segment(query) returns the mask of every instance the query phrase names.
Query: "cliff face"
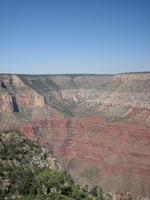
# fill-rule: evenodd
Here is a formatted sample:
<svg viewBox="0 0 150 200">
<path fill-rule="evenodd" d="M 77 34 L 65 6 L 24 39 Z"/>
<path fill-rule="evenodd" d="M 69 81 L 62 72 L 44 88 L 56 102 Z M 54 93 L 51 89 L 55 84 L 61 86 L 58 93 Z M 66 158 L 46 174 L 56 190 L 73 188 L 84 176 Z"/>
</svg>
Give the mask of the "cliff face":
<svg viewBox="0 0 150 200">
<path fill-rule="evenodd" d="M 132 194 L 146 196 L 150 195 L 150 99 L 150 73 L 132 73 L 128 74 L 108 75 L 0 75 L 0 126 L 3 131 L 11 128 L 15 128 L 19 130 L 28 137 L 36 140 L 50 149 L 60 162 L 71 174 L 77 182 L 82 184 L 101 185 L 105 190 L 109 191 L 113 189 L 117 191 L 127 192 L 131 192 Z"/>
</svg>

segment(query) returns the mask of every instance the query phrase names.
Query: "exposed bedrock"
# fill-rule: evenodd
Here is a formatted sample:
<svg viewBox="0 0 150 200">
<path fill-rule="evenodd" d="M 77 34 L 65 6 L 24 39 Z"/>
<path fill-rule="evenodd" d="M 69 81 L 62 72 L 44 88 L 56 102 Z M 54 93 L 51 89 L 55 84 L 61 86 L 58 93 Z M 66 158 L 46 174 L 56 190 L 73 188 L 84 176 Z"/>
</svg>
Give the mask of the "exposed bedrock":
<svg viewBox="0 0 150 200">
<path fill-rule="evenodd" d="M 17 129 L 30 138 L 37 141 L 50 149 L 67 171 L 74 177 L 75 181 L 81 184 L 93 185 L 97 184 L 103 187 L 106 191 L 115 190 L 121 192 L 130 192 L 135 195 L 150 196 L 150 73 L 127 73 L 129 74 L 105 75 L 10 75 L 0 74 L 0 128 L 4 130 L 9 129 Z"/>
</svg>

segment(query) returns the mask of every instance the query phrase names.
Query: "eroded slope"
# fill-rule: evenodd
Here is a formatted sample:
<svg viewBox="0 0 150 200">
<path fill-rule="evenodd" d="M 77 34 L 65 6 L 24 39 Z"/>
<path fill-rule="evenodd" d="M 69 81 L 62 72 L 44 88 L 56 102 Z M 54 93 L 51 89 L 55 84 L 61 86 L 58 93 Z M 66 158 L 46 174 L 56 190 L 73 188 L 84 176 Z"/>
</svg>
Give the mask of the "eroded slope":
<svg viewBox="0 0 150 200">
<path fill-rule="evenodd" d="M 73 176 L 78 183 L 85 184 L 99 184 L 107 190 L 118 190 L 124 192 L 130 192 L 137 195 L 149 196 L 150 186 L 150 73 L 132 73 L 128 74 L 108 75 L 11 75 L 0 75 L 1 82 L 0 97 L 0 119 L 1 129 L 16 128 L 29 137 L 35 139 L 49 148 L 62 164 Z"/>
</svg>

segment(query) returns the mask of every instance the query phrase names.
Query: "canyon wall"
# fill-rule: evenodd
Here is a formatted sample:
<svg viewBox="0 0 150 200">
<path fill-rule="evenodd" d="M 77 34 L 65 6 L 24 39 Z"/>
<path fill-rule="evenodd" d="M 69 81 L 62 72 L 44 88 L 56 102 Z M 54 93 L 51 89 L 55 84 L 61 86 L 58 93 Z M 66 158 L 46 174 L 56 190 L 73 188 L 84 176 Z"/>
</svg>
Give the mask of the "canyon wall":
<svg viewBox="0 0 150 200">
<path fill-rule="evenodd" d="M 135 195 L 150 196 L 150 73 L 132 73 L 112 75 L 51 75 L 18 75 L 0 74 L 0 129 L 4 130 L 15 129 L 19 130 L 28 137 L 46 146 L 59 161 L 62 165 L 74 178 L 77 183 L 92 185 L 100 185 L 107 191 L 130 192 Z"/>
</svg>

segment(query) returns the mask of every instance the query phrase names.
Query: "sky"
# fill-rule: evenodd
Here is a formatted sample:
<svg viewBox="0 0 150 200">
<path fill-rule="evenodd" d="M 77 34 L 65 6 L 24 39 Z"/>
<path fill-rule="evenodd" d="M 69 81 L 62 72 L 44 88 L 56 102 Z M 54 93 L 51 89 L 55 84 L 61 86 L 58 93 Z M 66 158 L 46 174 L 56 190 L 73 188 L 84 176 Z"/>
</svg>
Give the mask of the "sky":
<svg viewBox="0 0 150 200">
<path fill-rule="evenodd" d="M 14 73 L 37 74 L 87 73 L 95 73 L 99 74 L 141 71 L 150 71 L 150 0 L 0 0 L 0 73 Z"/>
</svg>

